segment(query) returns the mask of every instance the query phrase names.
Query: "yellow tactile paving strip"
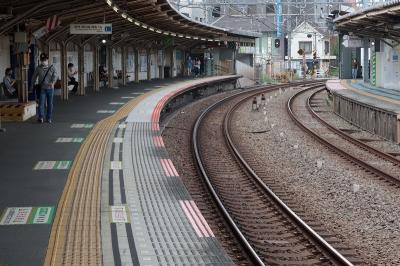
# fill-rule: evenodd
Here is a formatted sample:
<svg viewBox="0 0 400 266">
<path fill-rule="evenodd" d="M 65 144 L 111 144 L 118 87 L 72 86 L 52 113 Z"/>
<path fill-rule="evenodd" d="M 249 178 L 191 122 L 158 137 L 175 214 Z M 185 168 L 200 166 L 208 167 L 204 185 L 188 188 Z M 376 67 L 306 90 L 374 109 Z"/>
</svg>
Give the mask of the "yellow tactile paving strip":
<svg viewBox="0 0 400 266">
<path fill-rule="evenodd" d="M 82 145 L 74 161 L 68 176 L 65 187 L 58 205 L 50 236 L 47 252 L 44 265 L 102 265 L 102 261 L 100 227 L 100 208 L 101 180 L 105 151 L 114 126 L 122 119 L 127 116 L 132 109 L 143 99 L 159 91 L 158 89 L 131 100 L 116 112 L 107 118 L 102 120 L 96 124 Z"/>
</svg>

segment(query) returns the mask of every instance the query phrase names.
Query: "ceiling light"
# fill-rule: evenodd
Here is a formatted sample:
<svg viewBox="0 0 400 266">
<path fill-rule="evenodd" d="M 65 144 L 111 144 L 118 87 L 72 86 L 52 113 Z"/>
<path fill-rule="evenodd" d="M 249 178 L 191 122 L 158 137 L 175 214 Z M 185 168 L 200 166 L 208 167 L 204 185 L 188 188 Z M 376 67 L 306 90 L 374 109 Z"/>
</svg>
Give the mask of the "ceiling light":
<svg viewBox="0 0 400 266">
<path fill-rule="evenodd" d="M 105 38 L 104 40 L 103 38 L 102 43 L 105 44 L 106 42 Z"/>
<path fill-rule="evenodd" d="M 126 19 L 130 22 L 133 22 L 133 19 L 130 17 L 129 17 Z"/>
<path fill-rule="evenodd" d="M 114 5 L 113 10 L 118 13 L 118 9 L 119 10 L 117 6 L 115 6 Z"/>
<path fill-rule="evenodd" d="M 127 18 L 127 14 L 126 13 L 122 13 L 121 15 L 125 20 Z"/>
<path fill-rule="evenodd" d="M 134 24 L 138 26 L 140 26 L 140 23 L 137 21 L 135 21 Z"/>
<path fill-rule="evenodd" d="M 112 6 L 112 1 L 110 0 L 106 0 L 106 1 L 109 6 Z"/>
</svg>

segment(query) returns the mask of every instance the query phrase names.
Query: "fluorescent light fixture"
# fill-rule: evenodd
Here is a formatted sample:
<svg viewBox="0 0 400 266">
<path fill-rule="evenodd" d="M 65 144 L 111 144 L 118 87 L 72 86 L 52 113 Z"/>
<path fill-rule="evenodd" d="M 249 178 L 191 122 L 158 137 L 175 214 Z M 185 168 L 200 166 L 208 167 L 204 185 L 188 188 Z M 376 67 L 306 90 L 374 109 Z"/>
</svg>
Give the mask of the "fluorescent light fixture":
<svg viewBox="0 0 400 266">
<path fill-rule="evenodd" d="M 142 25 L 137 21 L 135 21 L 134 24 L 138 26 Z"/>
<path fill-rule="evenodd" d="M 111 7 L 112 5 L 112 1 L 110 0 L 106 0 L 107 4 Z"/>
<path fill-rule="evenodd" d="M 209 42 L 212 42 L 214 40 L 212 39 L 208 39 Z"/>
<path fill-rule="evenodd" d="M 125 20 L 127 18 L 127 14 L 126 13 L 122 13 L 121 15 Z"/>
<path fill-rule="evenodd" d="M 130 17 L 129 17 L 126 19 L 130 22 L 133 22 L 133 19 Z"/>
<path fill-rule="evenodd" d="M 221 41 L 217 39 L 213 40 L 216 42 L 220 42 Z"/>
<path fill-rule="evenodd" d="M 178 36 L 174 33 L 170 33 L 171 36 Z"/>
<path fill-rule="evenodd" d="M 161 34 L 163 32 L 160 30 L 156 30 L 157 33 Z"/>
<path fill-rule="evenodd" d="M 147 25 L 143 24 L 140 26 L 145 29 L 149 28 L 148 27 Z"/>
<path fill-rule="evenodd" d="M 164 35 L 170 35 L 170 33 L 168 32 L 163 32 Z"/>
<path fill-rule="evenodd" d="M 191 39 L 193 37 L 189 36 L 186 36 L 187 39 Z"/>
<path fill-rule="evenodd" d="M 113 10 L 118 13 L 118 9 L 119 10 L 117 6 L 115 6 L 114 5 Z"/>
<path fill-rule="evenodd" d="M 202 41 L 206 41 L 208 39 L 204 38 L 201 38 Z"/>
<path fill-rule="evenodd" d="M 199 38 L 200 37 L 194 36 L 193 39 L 198 40 Z"/>
<path fill-rule="evenodd" d="M 183 38 L 184 36 L 185 35 L 179 34 L 178 37 Z"/>
<path fill-rule="evenodd" d="M 149 30 L 154 32 L 156 30 L 154 28 L 150 27 L 148 28 Z"/>
</svg>

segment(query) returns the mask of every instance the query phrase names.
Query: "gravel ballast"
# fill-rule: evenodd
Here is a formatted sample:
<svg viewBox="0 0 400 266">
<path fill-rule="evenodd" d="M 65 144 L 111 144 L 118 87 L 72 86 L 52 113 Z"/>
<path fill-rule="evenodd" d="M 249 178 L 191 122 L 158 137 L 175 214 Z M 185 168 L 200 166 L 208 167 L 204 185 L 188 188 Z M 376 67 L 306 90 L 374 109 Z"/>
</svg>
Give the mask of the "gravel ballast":
<svg viewBox="0 0 400 266">
<path fill-rule="evenodd" d="M 369 265 L 400 265 L 400 189 L 366 173 L 363 169 L 353 165 L 333 153 L 310 137 L 293 123 L 286 110 L 286 103 L 290 96 L 294 94 L 295 90 L 287 90 L 283 92 L 267 94 L 267 103 L 264 110 L 256 111 L 251 111 L 251 101 L 240 108 L 235 116 L 236 133 L 241 142 L 239 148 L 247 150 L 251 150 L 258 166 L 265 166 L 265 171 L 274 178 L 276 183 L 292 194 L 298 204 L 318 221 L 323 224 L 326 230 L 335 234 L 346 243 L 356 248 L 361 255 L 364 262 Z M 354 128 L 350 124 L 331 113 L 324 113 L 324 118 L 332 119 L 335 126 L 342 128 Z M 399 150 L 395 144 L 384 141 L 372 142 L 373 147 L 378 146 L 387 151 L 389 149 L 395 151 Z M 368 133 L 362 132 L 357 134 L 374 138 Z M 264 131 L 266 133 L 249 133 Z"/>
</svg>

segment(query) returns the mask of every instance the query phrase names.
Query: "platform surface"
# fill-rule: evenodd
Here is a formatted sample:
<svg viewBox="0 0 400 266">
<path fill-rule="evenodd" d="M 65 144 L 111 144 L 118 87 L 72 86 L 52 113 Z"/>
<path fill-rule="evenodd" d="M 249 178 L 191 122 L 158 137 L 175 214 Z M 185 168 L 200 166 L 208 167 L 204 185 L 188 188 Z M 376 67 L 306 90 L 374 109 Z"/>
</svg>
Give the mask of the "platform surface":
<svg viewBox="0 0 400 266">
<path fill-rule="evenodd" d="M 121 120 L 113 129 L 109 139 L 104 162 L 101 189 L 101 248 L 104 252 L 98 260 L 107 265 L 216 265 L 229 265 L 231 262 L 213 235 L 213 233 L 185 189 L 165 150 L 153 110 L 158 108 L 158 102 L 179 88 L 178 83 L 186 80 L 162 80 L 130 85 L 117 90 L 107 89 L 81 97 L 73 95 L 68 102 L 55 98 L 54 124 L 37 124 L 34 119 L 23 123 L 10 122 L 3 124 L 7 131 L 0 134 L 0 265 L 43 265 L 57 206 L 76 156 L 99 121 L 105 120 L 135 98 L 140 97 L 144 101 L 138 101 L 137 108 L 132 109 L 128 121 Z M 74 233 L 87 234 L 83 228 Z M 85 245 L 85 243 L 75 243 L 74 245 Z"/>
<path fill-rule="evenodd" d="M 400 114 L 400 91 L 379 88 L 373 86 L 369 84 L 365 84 L 362 80 L 329 80 L 327 83 L 327 88 L 335 93 L 356 101 L 362 103 L 384 110 L 389 111 L 393 113 Z"/>
<path fill-rule="evenodd" d="M 111 146 L 110 160 L 119 164 L 121 170 L 111 172 L 103 176 L 103 184 L 108 183 L 108 188 L 112 189 L 112 193 L 103 191 L 102 202 L 107 203 L 102 205 L 102 220 L 103 256 L 105 265 L 131 265 L 137 263 L 141 265 L 232 265 L 231 261 L 215 237 L 210 227 L 186 189 L 165 149 L 158 123 L 158 119 L 161 106 L 175 93 L 186 88 L 190 84 L 198 82 L 192 81 L 172 85 L 150 94 L 144 99 L 132 110 L 126 120 L 121 122 L 116 128 L 114 142 Z M 114 208 L 125 208 L 126 212 L 131 214 L 129 223 L 108 223 L 110 206 Z M 134 242 L 135 246 L 128 244 Z"/>
</svg>

